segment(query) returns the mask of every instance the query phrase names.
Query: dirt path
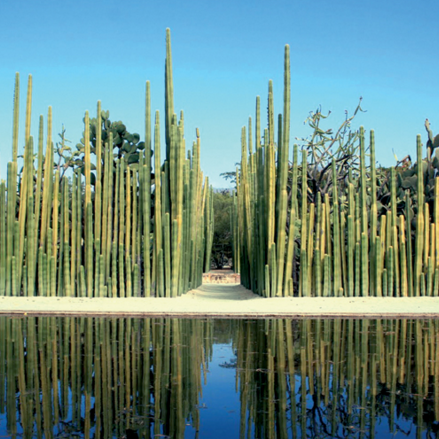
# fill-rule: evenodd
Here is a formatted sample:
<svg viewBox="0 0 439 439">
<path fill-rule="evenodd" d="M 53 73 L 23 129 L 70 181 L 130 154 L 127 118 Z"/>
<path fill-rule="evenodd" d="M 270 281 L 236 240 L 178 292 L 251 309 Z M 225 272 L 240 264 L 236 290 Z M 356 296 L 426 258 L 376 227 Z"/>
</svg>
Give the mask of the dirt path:
<svg viewBox="0 0 439 439">
<path fill-rule="evenodd" d="M 114 298 L 72 298 L 38 297 L 29 298 L 21 297 L 0 297 L 0 314 L 21 316 L 26 315 L 58 315 L 95 316 L 190 317 L 245 318 L 288 317 L 294 318 L 311 317 L 338 317 L 371 318 L 386 317 L 439 318 L 439 298 L 422 297 L 418 298 L 282 298 L 263 299 L 238 284 L 206 284 L 178 298 L 132 298 L 126 299 Z"/>
</svg>

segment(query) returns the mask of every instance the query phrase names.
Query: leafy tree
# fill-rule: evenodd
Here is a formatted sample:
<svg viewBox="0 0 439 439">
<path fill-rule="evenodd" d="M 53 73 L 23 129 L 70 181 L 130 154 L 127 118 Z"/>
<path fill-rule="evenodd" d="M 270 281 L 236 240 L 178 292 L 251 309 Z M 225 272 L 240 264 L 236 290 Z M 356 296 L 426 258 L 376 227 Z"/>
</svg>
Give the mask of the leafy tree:
<svg viewBox="0 0 439 439">
<path fill-rule="evenodd" d="M 231 211 L 233 204 L 233 197 L 228 190 L 223 190 L 219 192 L 214 192 L 213 197 L 214 221 L 214 233 L 212 249 L 212 259 L 217 269 L 221 269 L 232 256 L 232 240 L 231 217 Z"/>
<path fill-rule="evenodd" d="M 220 176 L 224 178 L 227 181 L 236 186 L 236 171 L 229 171 L 227 172 L 221 173 Z M 240 163 L 235 163 L 235 166 L 239 168 L 240 167 Z"/>
</svg>

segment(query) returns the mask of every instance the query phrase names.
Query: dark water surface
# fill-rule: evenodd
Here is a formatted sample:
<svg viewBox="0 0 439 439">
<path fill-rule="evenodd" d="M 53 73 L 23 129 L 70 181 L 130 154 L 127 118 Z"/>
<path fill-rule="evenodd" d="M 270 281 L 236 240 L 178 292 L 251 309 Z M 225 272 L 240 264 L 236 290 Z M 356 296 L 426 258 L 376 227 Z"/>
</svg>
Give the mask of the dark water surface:
<svg viewBox="0 0 439 439">
<path fill-rule="evenodd" d="M 0 317 L 0 437 L 51 438 L 59 437 L 128 438 L 197 438 L 394 437 L 437 437 L 439 428 L 439 320 L 200 320 L 154 319 L 62 318 L 55 317 L 22 318 Z"/>
</svg>

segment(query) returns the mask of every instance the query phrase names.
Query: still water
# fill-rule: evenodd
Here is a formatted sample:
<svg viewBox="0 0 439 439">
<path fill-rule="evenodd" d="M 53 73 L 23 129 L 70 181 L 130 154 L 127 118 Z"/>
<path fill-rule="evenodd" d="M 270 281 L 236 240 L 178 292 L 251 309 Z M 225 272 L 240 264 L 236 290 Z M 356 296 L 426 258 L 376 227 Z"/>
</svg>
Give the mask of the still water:
<svg viewBox="0 0 439 439">
<path fill-rule="evenodd" d="M 439 428 L 439 320 L 213 320 L 68 318 L 43 317 L 35 318 L 14 318 L 0 317 L 0 437 L 48 438 L 81 437 L 104 438 L 216 438 L 377 437 L 437 437 Z"/>
</svg>

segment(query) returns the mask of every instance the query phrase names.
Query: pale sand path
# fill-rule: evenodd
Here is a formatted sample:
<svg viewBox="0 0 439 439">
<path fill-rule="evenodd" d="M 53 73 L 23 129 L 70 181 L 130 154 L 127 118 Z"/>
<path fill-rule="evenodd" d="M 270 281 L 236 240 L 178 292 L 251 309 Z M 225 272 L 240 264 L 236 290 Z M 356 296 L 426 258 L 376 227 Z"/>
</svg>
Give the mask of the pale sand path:
<svg viewBox="0 0 439 439">
<path fill-rule="evenodd" d="M 384 317 L 439 318 L 439 298 L 422 297 L 418 298 L 279 298 L 263 299 L 238 284 L 206 284 L 178 298 L 132 298 L 126 299 L 114 298 L 72 298 L 38 297 L 29 298 L 21 297 L 0 297 L 0 314 L 21 316 L 26 315 L 54 315 L 101 316 L 176 317 L 256 318 L 277 317 L 332 317 L 375 318 Z"/>
</svg>

